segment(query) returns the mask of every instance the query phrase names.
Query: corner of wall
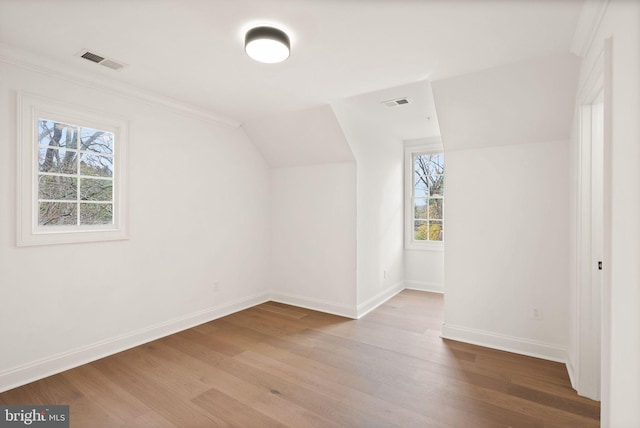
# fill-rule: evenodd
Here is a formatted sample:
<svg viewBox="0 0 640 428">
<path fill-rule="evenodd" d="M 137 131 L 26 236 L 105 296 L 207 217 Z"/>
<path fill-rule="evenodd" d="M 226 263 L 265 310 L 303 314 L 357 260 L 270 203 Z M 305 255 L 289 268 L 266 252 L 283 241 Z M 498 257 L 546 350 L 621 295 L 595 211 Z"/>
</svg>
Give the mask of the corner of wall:
<svg viewBox="0 0 640 428">
<path fill-rule="evenodd" d="M 290 293 L 274 291 L 270 296 L 270 300 L 281 303 L 305 308 L 317 311 L 354 319 L 358 318 L 357 313 L 357 308 L 354 306 L 330 301 L 322 299 L 311 298 Z"/>
<path fill-rule="evenodd" d="M 399 282 L 382 291 L 371 298 L 362 303 L 357 305 L 357 309 L 355 318 L 359 319 L 363 317 L 367 314 L 393 297 L 400 292 L 405 289 L 404 282 Z"/>
</svg>

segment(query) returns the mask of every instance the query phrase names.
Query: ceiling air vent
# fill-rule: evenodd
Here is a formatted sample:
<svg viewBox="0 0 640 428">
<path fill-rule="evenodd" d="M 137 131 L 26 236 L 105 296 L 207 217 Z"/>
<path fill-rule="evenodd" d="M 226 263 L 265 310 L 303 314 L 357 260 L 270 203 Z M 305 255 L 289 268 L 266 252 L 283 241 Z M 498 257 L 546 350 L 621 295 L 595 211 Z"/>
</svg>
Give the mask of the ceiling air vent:
<svg viewBox="0 0 640 428">
<path fill-rule="evenodd" d="M 81 55 L 81 57 L 96 63 L 99 63 L 104 60 L 104 58 L 95 54 L 92 53 L 88 51 Z"/>
<path fill-rule="evenodd" d="M 381 103 L 385 105 L 388 107 L 393 107 L 407 104 L 409 103 L 409 99 L 405 97 L 393 100 L 384 101 Z"/>
<path fill-rule="evenodd" d="M 76 55 L 81 57 L 90 61 L 101 65 L 114 70 L 119 70 L 125 67 L 125 64 L 116 61 L 105 57 L 85 49 L 81 51 Z"/>
</svg>

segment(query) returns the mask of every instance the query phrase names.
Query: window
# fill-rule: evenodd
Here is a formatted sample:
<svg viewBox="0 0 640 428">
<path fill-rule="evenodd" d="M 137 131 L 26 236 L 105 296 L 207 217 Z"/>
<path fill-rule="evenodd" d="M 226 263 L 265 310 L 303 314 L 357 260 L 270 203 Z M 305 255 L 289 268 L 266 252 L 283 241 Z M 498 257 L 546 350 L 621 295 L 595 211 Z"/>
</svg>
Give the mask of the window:
<svg viewBox="0 0 640 428">
<path fill-rule="evenodd" d="M 123 212 L 125 185 L 126 122 L 120 119 L 69 107 L 58 102 L 27 95 L 20 95 L 19 154 L 18 178 L 19 192 L 18 233 L 18 245 L 30 245 L 122 239 L 127 237 Z"/>
<path fill-rule="evenodd" d="M 405 147 L 406 167 L 406 189 L 405 193 L 406 205 L 406 216 L 405 241 L 406 247 L 411 249 L 424 248 L 438 249 L 442 247 L 444 236 L 444 155 L 441 144 L 437 142 L 410 146 Z"/>
<path fill-rule="evenodd" d="M 38 217 L 38 226 L 49 227 L 59 225 L 82 225 L 113 224 L 113 155 L 114 133 L 85 127 L 79 125 L 62 123 L 44 118 L 38 118 L 38 175 L 37 179 Z"/>
</svg>

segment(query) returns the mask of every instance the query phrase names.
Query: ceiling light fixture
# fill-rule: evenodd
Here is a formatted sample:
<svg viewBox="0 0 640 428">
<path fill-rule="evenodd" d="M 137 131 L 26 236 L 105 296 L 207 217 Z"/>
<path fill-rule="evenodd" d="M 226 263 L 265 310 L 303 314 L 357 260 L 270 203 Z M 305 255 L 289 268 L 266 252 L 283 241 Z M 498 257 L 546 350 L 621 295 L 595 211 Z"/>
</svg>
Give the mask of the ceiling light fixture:
<svg viewBox="0 0 640 428">
<path fill-rule="evenodd" d="M 262 26 L 253 28 L 246 33 L 245 40 L 245 51 L 249 57 L 257 61 L 265 63 L 278 63 L 288 59 L 290 52 L 290 41 L 288 35 L 281 30 L 271 27 Z"/>
</svg>

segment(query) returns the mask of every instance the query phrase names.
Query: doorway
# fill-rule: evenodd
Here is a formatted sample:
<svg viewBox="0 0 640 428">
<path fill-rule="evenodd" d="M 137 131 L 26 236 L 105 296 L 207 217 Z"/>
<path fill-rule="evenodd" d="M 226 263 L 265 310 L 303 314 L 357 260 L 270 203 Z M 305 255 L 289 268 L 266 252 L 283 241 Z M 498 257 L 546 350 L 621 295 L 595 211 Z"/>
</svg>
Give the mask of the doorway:
<svg viewBox="0 0 640 428">
<path fill-rule="evenodd" d="M 579 394 L 595 400 L 600 400 L 602 317 L 602 300 L 604 259 L 603 236 L 604 209 L 603 204 L 603 181 L 604 163 L 603 158 L 604 136 L 604 114 L 603 91 L 600 89 L 590 102 L 581 106 L 580 117 L 579 161 L 580 176 L 579 185 L 579 218 L 578 275 L 577 290 L 578 300 L 577 345 L 576 388 Z"/>
<path fill-rule="evenodd" d="M 608 394 L 609 375 L 610 305 L 610 263 L 611 243 L 610 238 L 611 216 L 610 208 L 611 168 L 611 40 L 606 40 L 595 64 L 579 90 L 579 126 L 577 175 L 576 286 L 575 336 L 574 347 L 573 385 L 578 394 L 598 401 Z M 603 414 L 607 412 L 607 407 L 602 408 Z"/>
</svg>

